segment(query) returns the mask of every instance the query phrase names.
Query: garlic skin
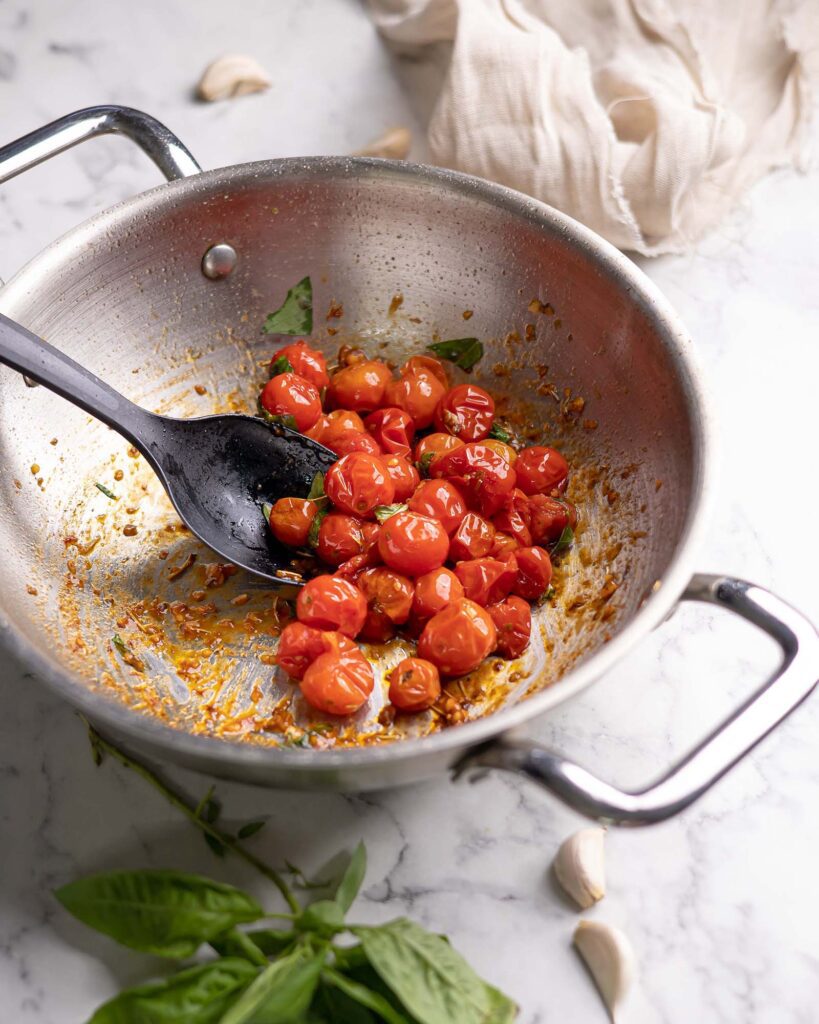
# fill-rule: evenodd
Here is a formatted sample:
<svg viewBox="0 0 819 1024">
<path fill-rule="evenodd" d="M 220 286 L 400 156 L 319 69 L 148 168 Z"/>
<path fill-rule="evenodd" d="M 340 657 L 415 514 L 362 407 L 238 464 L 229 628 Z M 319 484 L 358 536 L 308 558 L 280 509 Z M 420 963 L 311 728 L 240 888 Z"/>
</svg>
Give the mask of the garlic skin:
<svg viewBox="0 0 819 1024">
<path fill-rule="evenodd" d="M 636 959 L 630 941 L 621 930 L 599 921 L 581 920 L 574 933 L 573 943 L 590 971 L 609 1013 L 611 1020 L 616 1023 L 619 1018 L 619 1012 L 633 982 L 636 971 Z"/>
<path fill-rule="evenodd" d="M 212 102 L 266 90 L 271 86 L 272 82 L 266 71 L 253 57 L 239 54 L 229 54 L 221 57 L 211 63 L 205 70 L 198 84 L 196 91 L 199 98 L 205 101 Z"/>
<path fill-rule="evenodd" d="M 391 129 L 362 149 L 357 151 L 354 155 L 375 157 L 402 160 L 407 158 L 412 144 L 412 136 L 410 130 L 404 127 L 397 127 Z"/>
<path fill-rule="evenodd" d="M 554 872 L 559 883 L 568 895 L 583 909 L 587 909 L 602 898 L 606 893 L 604 844 L 605 830 L 598 827 L 590 827 L 581 830 L 568 837 L 561 845 L 554 861 Z"/>
</svg>

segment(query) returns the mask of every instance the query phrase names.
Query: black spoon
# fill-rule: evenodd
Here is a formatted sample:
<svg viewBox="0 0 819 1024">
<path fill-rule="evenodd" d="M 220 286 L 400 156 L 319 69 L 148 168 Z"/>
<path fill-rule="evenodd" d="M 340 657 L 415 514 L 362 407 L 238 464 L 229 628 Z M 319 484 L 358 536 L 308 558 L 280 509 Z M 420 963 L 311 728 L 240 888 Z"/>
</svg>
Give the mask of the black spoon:
<svg viewBox="0 0 819 1024">
<path fill-rule="evenodd" d="M 181 519 L 197 537 L 225 559 L 280 586 L 300 582 L 289 567 L 293 552 L 276 541 L 263 518 L 262 503 L 286 496 L 306 496 L 316 473 L 325 471 L 337 458 L 331 451 L 291 429 L 266 423 L 258 417 L 230 414 L 180 419 L 153 414 L 129 401 L 84 368 L 17 323 L 0 314 L 0 361 L 60 395 L 120 433 L 142 453 L 158 476 Z"/>
</svg>

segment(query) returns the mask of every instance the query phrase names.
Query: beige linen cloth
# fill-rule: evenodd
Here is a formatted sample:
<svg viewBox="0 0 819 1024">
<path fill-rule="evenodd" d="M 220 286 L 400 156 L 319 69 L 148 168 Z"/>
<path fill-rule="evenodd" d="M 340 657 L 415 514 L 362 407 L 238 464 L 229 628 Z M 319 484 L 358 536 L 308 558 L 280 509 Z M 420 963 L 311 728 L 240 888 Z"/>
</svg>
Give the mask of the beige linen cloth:
<svg viewBox="0 0 819 1024">
<path fill-rule="evenodd" d="M 819 0 L 369 0 L 376 25 L 400 53 L 452 42 L 448 66 L 428 128 L 432 162 L 489 178 L 535 196 L 582 221 L 621 248 L 651 254 L 684 250 L 722 217 L 746 187 L 774 167 L 799 161 L 810 110 L 813 73 L 819 42 Z"/>
</svg>

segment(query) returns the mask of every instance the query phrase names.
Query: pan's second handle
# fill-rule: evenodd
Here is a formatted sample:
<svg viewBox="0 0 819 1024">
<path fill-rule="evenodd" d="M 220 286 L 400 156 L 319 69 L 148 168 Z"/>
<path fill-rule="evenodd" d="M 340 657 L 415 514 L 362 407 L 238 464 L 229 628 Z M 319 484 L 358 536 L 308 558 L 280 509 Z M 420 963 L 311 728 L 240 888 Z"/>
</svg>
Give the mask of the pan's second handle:
<svg viewBox="0 0 819 1024">
<path fill-rule="evenodd" d="M 681 598 L 710 603 L 726 608 L 759 627 L 778 643 L 783 653 L 783 663 L 766 683 L 691 752 L 651 786 L 633 792 L 616 789 L 579 766 L 530 742 L 508 738 L 485 745 L 468 754 L 457 769 L 494 767 L 521 773 L 542 784 L 575 810 L 603 822 L 631 826 L 656 823 L 677 814 L 705 792 L 788 715 L 813 691 L 819 675 L 819 636 L 813 625 L 800 613 L 764 589 L 734 578 L 704 575 L 696 575 Z"/>
</svg>

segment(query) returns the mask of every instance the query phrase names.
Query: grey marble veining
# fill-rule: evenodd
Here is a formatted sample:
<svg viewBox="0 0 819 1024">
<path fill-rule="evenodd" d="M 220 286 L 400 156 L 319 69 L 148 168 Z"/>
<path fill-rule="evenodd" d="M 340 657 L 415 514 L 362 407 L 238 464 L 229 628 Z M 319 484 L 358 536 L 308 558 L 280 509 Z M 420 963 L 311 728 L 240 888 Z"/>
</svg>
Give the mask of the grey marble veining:
<svg viewBox="0 0 819 1024">
<path fill-rule="evenodd" d="M 11 139 L 75 107 L 116 101 L 147 109 L 176 130 L 206 168 L 271 155 L 351 151 L 393 124 L 419 125 L 401 81 L 420 72 L 392 61 L 354 0 L 246 0 L 241 4 L 147 0 L 142 4 L 0 0 L 0 139 Z M 637 950 L 640 978 L 624 1021 L 636 1024 L 812 1024 L 819 1019 L 819 888 L 816 884 L 819 702 L 815 697 L 703 800 L 678 819 L 648 831 L 611 831 L 608 838 L 609 895 L 589 914 L 625 928 Z M 782 171 L 757 186 L 731 218 L 690 255 L 644 263 L 645 269 L 680 310 L 697 342 L 719 413 L 718 489 L 699 567 L 742 575 L 773 589 L 819 620 L 815 522 L 819 311 L 819 175 Z M 287 857 L 311 871 L 362 836 L 369 846 L 370 870 L 356 914 L 373 921 L 408 912 L 431 928 L 447 932 L 476 968 L 519 1000 L 524 1024 L 582 1024 L 606 1020 L 601 1004 L 569 942 L 578 916 L 556 892 L 547 868 L 558 844 L 580 821 L 530 784 L 497 774 L 475 785 L 443 779 L 427 786 L 361 797 L 275 793 L 228 783 L 218 786 L 228 819 L 270 818 L 254 844 L 274 864 Z M 120 987 L 147 978 L 164 967 L 94 936 L 68 918 L 50 895 L 52 888 L 85 872 L 112 866 L 176 866 L 252 886 L 267 904 L 274 899 L 242 865 L 216 859 L 193 830 L 145 784 L 113 765 L 94 768 L 81 722 L 25 672 L 0 655 L 0 1018 L 4 1023 L 75 1024 Z M 620 784 L 644 782 L 727 712 L 776 663 L 771 644 L 723 615 L 686 607 L 598 685 L 532 728 L 537 737 Z M 43 245 L 97 210 L 158 182 L 154 168 L 123 140 L 105 139 L 76 150 L 0 188 L 0 277 L 8 277 Z M 230 49 L 251 52 L 270 70 L 275 84 L 268 93 L 210 107 L 192 103 L 191 90 L 204 64 Z M 208 780 L 173 770 L 180 785 L 199 795 Z"/>
</svg>

